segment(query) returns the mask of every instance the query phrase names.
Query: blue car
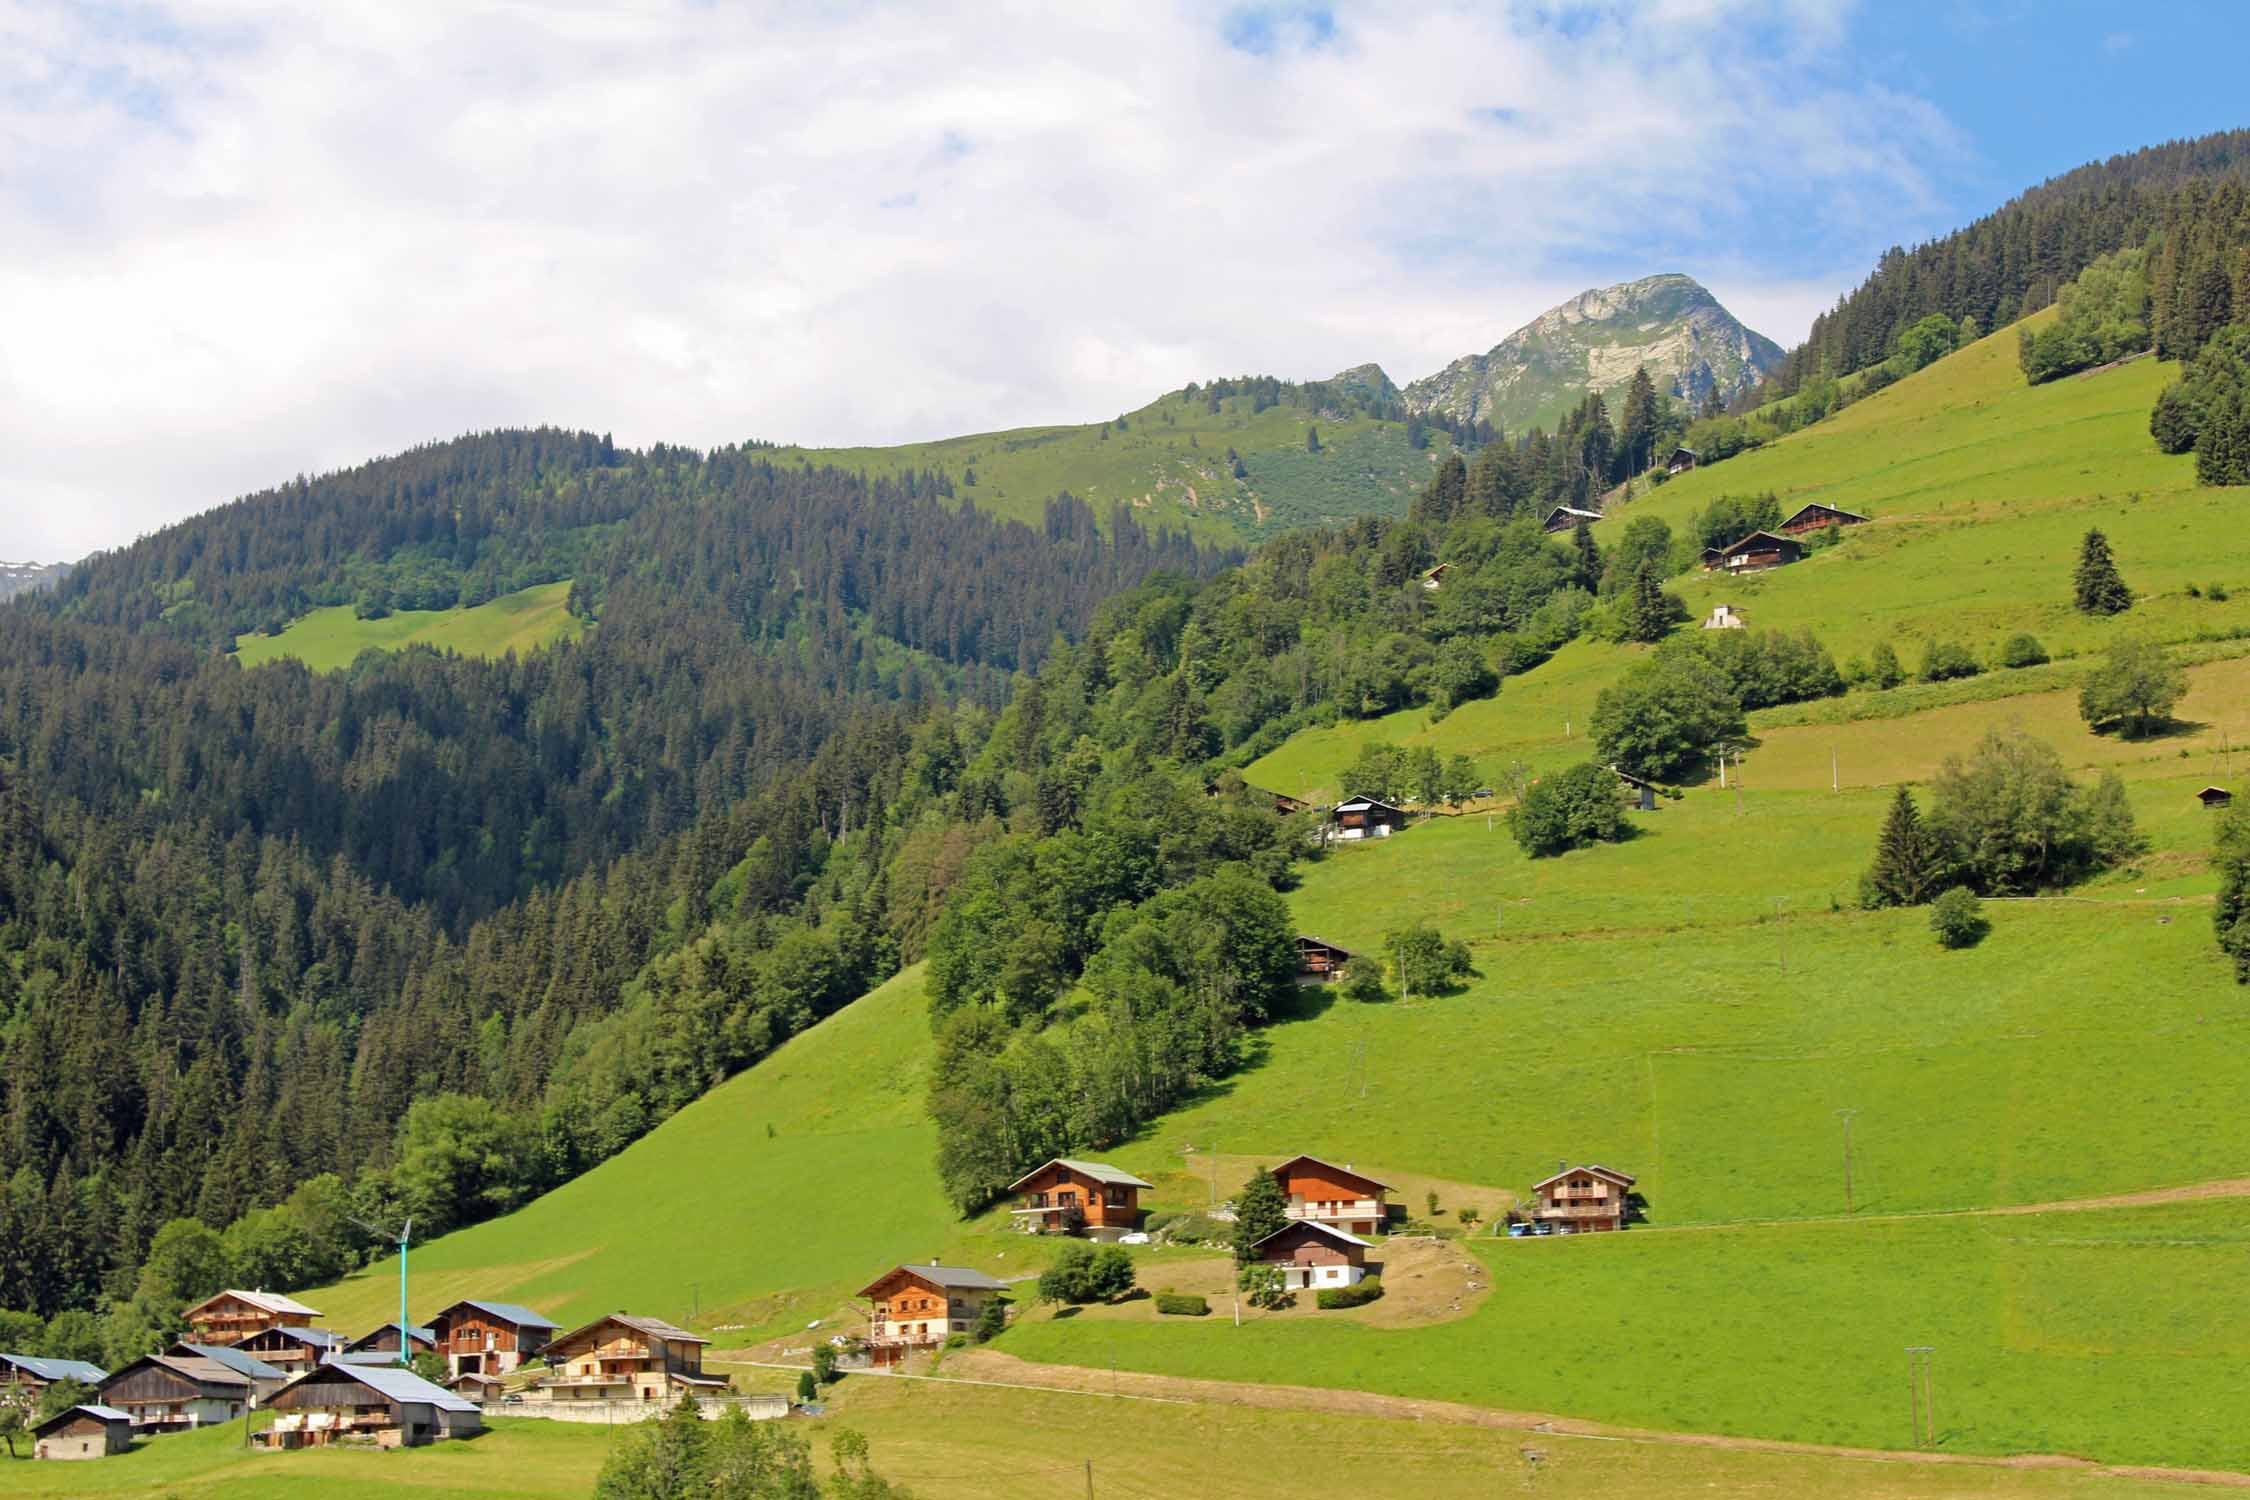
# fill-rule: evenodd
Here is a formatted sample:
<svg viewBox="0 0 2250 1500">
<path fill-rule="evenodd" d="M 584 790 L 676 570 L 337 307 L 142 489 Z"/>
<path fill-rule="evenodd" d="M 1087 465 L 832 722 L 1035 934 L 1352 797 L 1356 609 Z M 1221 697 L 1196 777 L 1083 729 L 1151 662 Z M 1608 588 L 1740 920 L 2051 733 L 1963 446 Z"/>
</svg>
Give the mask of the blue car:
<svg viewBox="0 0 2250 1500">
<path fill-rule="evenodd" d="M 1530 1232 L 1531 1226 L 1525 1223 L 1511 1223 L 1506 1226 L 1506 1236 L 1512 1238 L 1526 1237 Z"/>
</svg>

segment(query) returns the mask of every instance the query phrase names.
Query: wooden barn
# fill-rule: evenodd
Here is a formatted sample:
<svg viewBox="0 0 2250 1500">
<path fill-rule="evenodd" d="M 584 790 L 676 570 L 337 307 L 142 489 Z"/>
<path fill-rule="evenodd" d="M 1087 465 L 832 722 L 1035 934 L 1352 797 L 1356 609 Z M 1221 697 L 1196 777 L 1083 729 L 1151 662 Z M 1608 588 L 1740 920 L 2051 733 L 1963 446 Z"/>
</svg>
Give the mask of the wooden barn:
<svg viewBox="0 0 2250 1500">
<path fill-rule="evenodd" d="M 1290 1220 L 1320 1223 L 1353 1234 L 1372 1234 L 1384 1228 L 1388 1214 L 1386 1199 L 1389 1185 L 1367 1174 L 1357 1172 L 1350 1164 L 1339 1165 L 1307 1155 L 1296 1156 L 1271 1169 L 1287 1201 L 1285 1212 Z"/>
<path fill-rule="evenodd" d="M 1654 811 L 1657 807 L 1657 788 L 1655 784 L 1612 765 L 1609 769 L 1625 787 L 1627 795 L 1635 809 L 1641 811 Z"/>
<path fill-rule="evenodd" d="M 329 1330 L 290 1326 L 276 1326 L 252 1335 L 233 1345 L 290 1375 L 315 1366 L 324 1359 L 342 1352 L 345 1341 L 342 1335 Z"/>
<path fill-rule="evenodd" d="M 445 1388 L 466 1399 L 480 1404 L 502 1399 L 506 1391 L 506 1382 L 499 1376 L 472 1370 L 453 1375 L 442 1383 Z"/>
<path fill-rule="evenodd" d="M 169 1346 L 162 1352 L 175 1358 L 197 1358 L 211 1360 L 247 1378 L 251 1385 L 251 1405 L 255 1408 L 291 1378 L 290 1372 L 270 1364 L 236 1346 L 203 1345 L 182 1341 Z"/>
<path fill-rule="evenodd" d="M 1340 979 L 1344 967 L 1353 955 L 1343 947 L 1306 935 L 1299 935 L 1296 940 L 1297 960 L 1297 978 L 1300 983 L 1325 983 Z"/>
<path fill-rule="evenodd" d="M 101 1404 L 125 1411 L 135 1432 L 171 1432 L 219 1424 L 239 1418 L 250 1408 L 254 1388 L 251 1378 L 210 1358 L 151 1355 L 133 1362 L 106 1378 L 97 1389 Z"/>
<path fill-rule="evenodd" d="M 952 1334 L 971 1332 L 988 1303 L 1005 1288 L 1002 1282 L 979 1270 L 944 1265 L 934 1260 L 925 1265 L 901 1265 L 884 1274 L 858 1293 L 870 1303 L 868 1344 L 877 1365 L 895 1364 L 914 1350 L 935 1347 Z"/>
<path fill-rule="evenodd" d="M 1551 1223 L 1565 1233 L 1623 1230 L 1627 1220 L 1629 1191 L 1637 1180 L 1632 1176 L 1596 1164 L 1563 1170 L 1532 1186 L 1538 1203 L 1532 1216 L 1538 1221 Z"/>
<path fill-rule="evenodd" d="M 1354 795 L 1335 804 L 1330 814 L 1331 838 L 1352 840 L 1374 837 L 1386 837 L 1405 826 L 1408 815 L 1404 809 L 1377 798 Z"/>
<path fill-rule="evenodd" d="M 1723 549 L 1716 547 L 1705 547 L 1700 554 L 1700 565 L 1703 571 L 1715 571 L 1723 566 L 1725 554 Z"/>
<path fill-rule="evenodd" d="M 1825 504 L 1813 503 L 1804 506 L 1782 523 L 1780 529 L 1785 534 L 1798 535 L 1827 528 L 1832 525 L 1841 527 L 1865 524 L 1872 518 Z"/>
<path fill-rule="evenodd" d="M 2231 790 L 2214 785 L 2205 787 L 2196 795 L 2202 806 L 2208 809 L 2218 809 L 2230 806 L 2233 799 Z"/>
<path fill-rule="evenodd" d="M 343 1354 L 388 1354 L 396 1364 L 401 1342 L 400 1325 L 394 1321 L 385 1323 L 343 1346 Z M 412 1354 L 434 1353 L 437 1348 L 436 1334 L 431 1327 L 412 1326 L 407 1329 Z"/>
<path fill-rule="evenodd" d="M 1138 1192 L 1152 1185 L 1107 1164 L 1070 1159 L 1053 1159 L 1011 1184 L 1008 1190 L 1021 1198 L 1011 1215 L 1025 1231 L 1039 1233 L 1086 1233 L 1089 1237 L 1110 1239 L 1139 1227 Z"/>
<path fill-rule="evenodd" d="M 1243 787 L 1243 795 L 1254 802 L 1269 804 L 1277 814 L 1290 815 L 1306 811 L 1313 805 L 1301 799 L 1245 783 Z"/>
<path fill-rule="evenodd" d="M 1721 555 L 1722 572 L 1744 573 L 1782 566 L 1803 560 L 1804 546 L 1793 538 L 1762 530 L 1752 533 L 1724 549 Z"/>
<path fill-rule="evenodd" d="M 1297 1220 L 1257 1241 L 1250 1250 L 1260 1263 L 1281 1267 L 1285 1287 L 1292 1290 L 1355 1285 L 1366 1276 L 1366 1253 L 1369 1243 L 1355 1235 L 1316 1220 Z"/>
<path fill-rule="evenodd" d="M 57 1461 L 96 1459 L 128 1451 L 132 1440 L 132 1422 L 129 1414 L 113 1407 L 81 1403 L 56 1414 L 33 1428 L 35 1459 Z"/>
<path fill-rule="evenodd" d="M 533 1394 L 549 1400 L 621 1400 L 668 1401 L 687 1394 L 719 1394 L 730 1388 L 728 1379 L 703 1373 L 702 1354 L 709 1341 L 657 1318 L 615 1313 L 555 1339 L 546 1346 L 545 1358 L 556 1373 L 534 1383 Z"/>
<path fill-rule="evenodd" d="M 229 1345 L 241 1342 L 258 1333 L 277 1327 L 309 1327 L 319 1312 L 287 1297 L 262 1291 L 225 1290 L 186 1310 L 184 1315 L 195 1343 Z"/>
<path fill-rule="evenodd" d="M 483 1426 L 479 1405 L 399 1366 L 330 1363 L 305 1372 L 276 1393 L 268 1405 L 278 1414 L 272 1426 L 259 1436 L 269 1447 L 286 1449 L 331 1444 L 340 1441 L 367 1441 L 381 1447 L 411 1447 L 477 1433 Z"/>
<path fill-rule="evenodd" d="M 1696 450 L 1683 446 L 1677 446 L 1668 458 L 1665 465 L 1665 471 L 1668 476 L 1674 476 L 1693 469 L 1698 466 L 1700 459 Z"/>
<path fill-rule="evenodd" d="M 474 1374 L 505 1375 L 520 1367 L 525 1360 L 540 1353 L 559 1330 L 556 1324 L 538 1312 L 513 1303 L 465 1298 L 443 1309 L 429 1321 L 436 1338 L 436 1351 L 446 1359 L 450 1375 Z"/>
<path fill-rule="evenodd" d="M 1573 531 L 1581 519 L 1590 525 L 1604 518 L 1601 512 L 1566 506 L 1557 506 L 1550 510 L 1543 523 L 1544 532 L 1551 535 Z"/>
</svg>

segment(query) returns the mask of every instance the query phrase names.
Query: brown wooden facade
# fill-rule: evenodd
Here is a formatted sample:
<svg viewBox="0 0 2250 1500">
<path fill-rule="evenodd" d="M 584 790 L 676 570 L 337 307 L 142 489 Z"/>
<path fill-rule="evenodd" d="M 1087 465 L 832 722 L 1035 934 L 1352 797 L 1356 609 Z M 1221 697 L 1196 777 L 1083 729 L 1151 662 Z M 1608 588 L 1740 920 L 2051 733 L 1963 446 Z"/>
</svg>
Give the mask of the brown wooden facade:
<svg viewBox="0 0 2250 1500">
<path fill-rule="evenodd" d="M 331 1363 L 309 1371 L 278 1391 L 269 1404 L 277 1418 L 260 1437 L 273 1448 L 320 1446 L 340 1441 L 369 1441 L 383 1447 L 411 1447 L 481 1431 L 481 1409 L 473 1402 L 395 1366 L 369 1367 Z"/>
<path fill-rule="evenodd" d="M 1666 461 L 1665 468 L 1667 476 L 1674 476 L 1696 468 L 1700 461 L 1698 453 L 1689 447 L 1681 446 L 1676 448 Z"/>
<path fill-rule="evenodd" d="M 1357 1283 L 1366 1273 L 1367 1243 L 1350 1233 L 1322 1223 L 1301 1219 L 1259 1240 L 1251 1249 L 1260 1263 L 1281 1268 L 1285 1286 L 1293 1290 L 1348 1286 Z"/>
<path fill-rule="evenodd" d="M 1088 1233 L 1101 1238 L 1136 1229 L 1141 1218 L 1137 1192 L 1151 1185 L 1106 1164 L 1055 1158 L 1012 1184 L 1009 1191 L 1019 1195 L 1019 1206 L 1010 1213 L 1023 1228 L 1033 1232 Z"/>
<path fill-rule="evenodd" d="M 1354 795 L 1334 804 L 1330 820 L 1332 837 L 1347 840 L 1387 836 L 1406 825 L 1408 815 L 1405 809 L 1373 797 Z"/>
<path fill-rule="evenodd" d="M 892 1364 L 911 1351 L 938 1345 L 952 1334 L 970 1332 L 989 1303 L 1003 1291 L 1003 1284 L 981 1271 L 932 1263 L 926 1266 L 906 1265 L 893 1268 L 858 1293 L 869 1302 L 869 1348 L 877 1364 Z"/>
<path fill-rule="evenodd" d="M 2207 786 L 2198 793 L 2197 797 L 2202 806 L 2208 809 L 2218 809 L 2230 806 L 2233 800 L 2233 794 L 2229 789 L 2216 786 Z"/>
<path fill-rule="evenodd" d="M 195 1342 L 224 1345 L 233 1344 L 274 1327 L 310 1327 L 318 1311 L 280 1295 L 259 1291 L 225 1290 L 186 1310 L 184 1316 Z"/>
<path fill-rule="evenodd" d="M 151 1354 L 113 1373 L 99 1388 L 100 1403 L 127 1413 L 135 1432 L 165 1432 L 218 1424 L 241 1417 L 250 1406 L 253 1383 L 246 1377 L 209 1359 Z"/>
<path fill-rule="evenodd" d="M 1557 506 L 1550 510 L 1543 523 L 1543 532 L 1552 535 L 1572 532 L 1581 520 L 1590 525 L 1604 518 L 1601 513 L 1573 507 Z"/>
<path fill-rule="evenodd" d="M 1805 551 L 1803 544 L 1793 538 L 1766 531 L 1757 531 L 1733 543 L 1722 551 L 1722 570 L 1730 574 L 1757 571 L 1802 561 Z"/>
<path fill-rule="evenodd" d="M 35 1460 L 66 1461 L 96 1459 L 128 1451 L 133 1433 L 129 1414 L 114 1408 L 81 1404 L 56 1414 L 33 1428 Z"/>
<path fill-rule="evenodd" d="M 1346 1164 L 1340 1166 L 1308 1155 L 1299 1155 L 1271 1169 L 1287 1201 L 1286 1213 L 1290 1219 L 1323 1223 L 1358 1236 L 1382 1231 L 1387 1221 L 1389 1185 Z"/>
<path fill-rule="evenodd" d="M 520 1367 L 526 1360 L 540 1353 L 559 1330 L 551 1321 L 531 1310 L 514 1304 L 467 1299 L 447 1307 L 429 1320 L 436 1337 L 436 1352 L 446 1359 L 450 1375 L 477 1373 L 502 1376 Z"/>
<path fill-rule="evenodd" d="M 1296 940 L 1298 980 L 1302 983 L 1326 983 L 1340 978 L 1344 967 L 1354 955 L 1342 947 L 1307 935 L 1299 935 Z"/>
<path fill-rule="evenodd" d="M 245 1338 L 232 1345 L 291 1375 L 295 1375 L 318 1364 L 327 1356 L 341 1351 L 344 1343 L 342 1336 L 331 1331 L 298 1327 L 273 1327 Z"/>
<path fill-rule="evenodd" d="M 401 1339 L 397 1322 L 389 1322 L 381 1325 L 344 1346 L 346 1352 L 359 1353 L 399 1353 Z M 431 1353 L 437 1349 L 434 1331 L 428 1327 L 414 1326 L 407 1330 L 414 1354 Z"/>
<path fill-rule="evenodd" d="M 727 1379 L 703 1374 L 702 1354 L 709 1341 L 657 1318 L 614 1313 L 548 1343 L 544 1355 L 555 1373 L 536 1382 L 532 1392 L 548 1400 L 614 1400 L 669 1401 L 689 1392 L 714 1393 L 728 1389 Z"/>
<path fill-rule="evenodd" d="M 1565 1169 L 1532 1186 L 1538 1203 L 1532 1214 L 1538 1221 L 1551 1223 L 1564 1232 L 1594 1232 L 1623 1230 L 1629 1217 L 1629 1194 L 1636 1181 L 1634 1176 L 1598 1165 L 1590 1165 Z"/>
<path fill-rule="evenodd" d="M 1781 524 L 1780 530 L 1785 534 L 1798 535 L 1824 529 L 1831 525 L 1846 526 L 1866 524 L 1870 517 L 1820 503 L 1812 503 L 1804 506 Z"/>
</svg>

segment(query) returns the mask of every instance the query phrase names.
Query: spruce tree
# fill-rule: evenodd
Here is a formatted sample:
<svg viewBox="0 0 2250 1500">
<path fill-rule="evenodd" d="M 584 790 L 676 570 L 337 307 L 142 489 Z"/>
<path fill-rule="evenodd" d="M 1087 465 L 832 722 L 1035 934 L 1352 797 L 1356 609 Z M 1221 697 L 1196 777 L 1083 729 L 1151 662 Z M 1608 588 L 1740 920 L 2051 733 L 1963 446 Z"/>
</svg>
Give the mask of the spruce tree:
<svg viewBox="0 0 2250 1500">
<path fill-rule="evenodd" d="M 1233 1239 L 1234 1254 L 1238 1265 L 1249 1263 L 1252 1258 L 1251 1249 L 1257 1242 L 1287 1225 L 1287 1201 L 1274 1174 L 1261 1165 L 1238 1193 L 1234 1205 L 1236 1218 Z"/>
<path fill-rule="evenodd" d="M 1662 639 L 1669 631 L 1672 621 L 1671 598 L 1662 590 L 1653 568 L 1643 567 L 1635 573 L 1632 583 L 1632 595 L 1627 607 L 1625 627 L 1628 639 L 1651 644 Z"/>
<path fill-rule="evenodd" d="M 2238 982 L 2250 984 L 2250 813 L 2237 806 L 2221 814 L 2217 839 L 2216 862 L 2221 878 L 2214 914 L 2214 931 L 2219 947 L 2234 963 Z"/>
<path fill-rule="evenodd" d="M 2074 578 L 2075 603 L 2080 612 L 2113 616 L 2130 608 L 2135 597 L 2120 575 L 2105 536 L 2099 529 L 2092 529 L 2086 534 Z"/>
<path fill-rule="evenodd" d="M 1581 517 L 1573 528 L 1572 542 L 1573 560 L 1571 582 L 1589 592 L 1595 592 L 1599 587 L 1603 566 L 1599 549 L 1591 534 L 1590 523 Z"/>
<path fill-rule="evenodd" d="M 1922 905 L 1938 891 L 1945 877 L 1943 851 L 1934 833 L 1922 821 L 1910 790 L 1900 787 L 1879 837 L 1874 863 L 1862 881 L 1862 903 L 1869 907 Z"/>
</svg>

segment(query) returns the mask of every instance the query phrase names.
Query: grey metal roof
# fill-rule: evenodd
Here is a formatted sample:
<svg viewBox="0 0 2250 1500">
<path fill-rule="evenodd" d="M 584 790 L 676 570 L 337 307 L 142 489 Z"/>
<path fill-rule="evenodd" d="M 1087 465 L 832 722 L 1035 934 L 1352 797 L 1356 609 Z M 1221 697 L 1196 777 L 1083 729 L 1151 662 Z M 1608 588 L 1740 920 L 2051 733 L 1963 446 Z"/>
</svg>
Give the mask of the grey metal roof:
<svg viewBox="0 0 2250 1500">
<path fill-rule="evenodd" d="M 288 1372 L 230 1346 L 207 1345 L 182 1341 L 172 1347 L 188 1351 L 188 1356 L 208 1359 L 223 1365 L 255 1380 L 282 1377 Z"/>
<path fill-rule="evenodd" d="M 323 1355 L 321 1363 L 328 1364 L 374 1367 L 384 1365 L 399 1366 L 397 1351 L 361 1350 L 343 1350 Z"/>
<path fill-rule="evenodd" d="M 550 1342 L 550 1347 L 568 1342 L 607 1323 L 616 1323 L 662 1340 L 679 1341 L 707 1345 L 712 1341 L 657 1318 L 617 1313 L 596 1319 Z"/>
<path fill-rule="evenodd" d="M 396 1321 L 392 1320 L 379 1325 L 357 1339 L 351 1341 L 349 1347 L 354 1348 L 399 1327 Z M 434 1344 L 436 1340 L 435 1331 L 430 1327 L 415 1325 L 406 1325 L 411 1338 Z"/>
<path fill-rule="evenodd" d="M 1253 1250 L 1273 1239 L 1293 1231 L 1312 1231 L 1345 1243 L 1364 1248 L 1370 1247 L 1372 1242 L 1314 1220 L 1293 1220 L 1282 1228 L 1262 1237 L 1251 1246 Z"/>
<path fill-rule="evenodd" d="M 862 1291 L 861 1295 L 867 1295 L 892 1277 L 902 1273 L 911 1274 L 948 1289 L 1003 1290 L 1007 1284 L 979 1270 L 931 1263 L 922 1264 L 906 1263 L 884 1274 Z"/>
<path fill-rule="evenodd" d="M 190 1312 L 197 1311 L 223 1297 L 236 1298 L 270 1313 L 282 1315 L 320 1316 L 319 1311 L 283 1295 L 259 1290 L 227 1289 L 197 1304 Z"/>
<path fill-rule="evenodd" d="M 520 1326 L 538 1326 L 552 1329 L 560 1326 L 551 1319 L 526 1307 L 516 1304 L 478 1299 L 464 1299 L 458 1305 L 470 1306 Z"/>
<path fill-rule="evenodd" d="M 1101 1183 L 1150 1189 L 1151 1184 L 1106 1164 L 1068 1158 L 1056 1158 L 1044 1163 L 1009 1186 L 1011 1191 L 1050 1167 L 1060 1165 L 1071 1169 Z"/>
<path fill-rule="evenodd" d="M 300 1378 L 293 1386 L 322 1372 L 343 1373 L 395 1401 L 426 1404 L 448 1411 L 475 1412 L 478 1406 L 398 1365 L 367 1365 L 331 1362 Z"/>
<path fill-rule="evenodd" d="M 105 1422 L 131 1422 L 130 1414 L 109 1406 L 90 1403 L 81 1403 L 59 1412 L 36 1425 L 34 1432 L 44 1433 L 51 1428 L 67 1422 L 82 1414 L 88 1415 Z"/>
<path fill-rule="evenodd" d="M 88 1362 L 74 1360 L 16 1354 L 0 1354 L 0 1363 L 15 1367 L 48 1382 L 70 1379 L 89 1385 L 98 1384 L 107 1377 L 107 1372 Z"/>
</svg>

